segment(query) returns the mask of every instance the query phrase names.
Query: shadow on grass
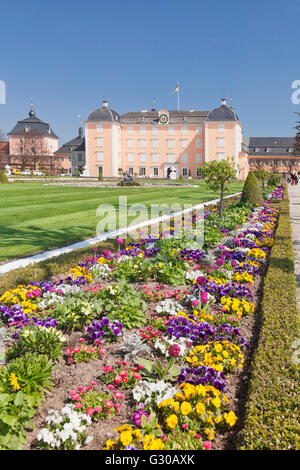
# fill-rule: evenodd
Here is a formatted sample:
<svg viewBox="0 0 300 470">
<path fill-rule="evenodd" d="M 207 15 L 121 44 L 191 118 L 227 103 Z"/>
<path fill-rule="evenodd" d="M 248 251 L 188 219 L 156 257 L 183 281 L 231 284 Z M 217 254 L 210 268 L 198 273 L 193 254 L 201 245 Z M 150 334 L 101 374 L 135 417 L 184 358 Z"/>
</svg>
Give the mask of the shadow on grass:
<svg viewBox="0 0 300 470">
<path fill-rule="evenodd" d="M 60 247 L 74 243 L 96 235 L 96 230 L 93 234 L 91 227 L 85 226 L 78 227 L 78 226 L 54 229 L 44 229 L 34 226 L 28 226 L 21 229 L 11 226 L 0 226 L 0 261 L 8 260 L 14 258 L 27 256 L 55 248 Z M 27 246 L 22 252 L 22 245 Z"/>
</svg>

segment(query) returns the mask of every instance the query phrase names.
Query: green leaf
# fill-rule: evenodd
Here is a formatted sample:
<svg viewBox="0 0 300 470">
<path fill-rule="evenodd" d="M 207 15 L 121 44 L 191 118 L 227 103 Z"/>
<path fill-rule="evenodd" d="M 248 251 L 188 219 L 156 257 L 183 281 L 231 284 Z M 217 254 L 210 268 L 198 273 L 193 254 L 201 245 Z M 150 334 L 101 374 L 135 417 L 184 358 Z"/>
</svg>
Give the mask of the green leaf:
<svg viewBox="0 0 300 470">
<path fill-rule="evenodd" d="M 24 401 L 25 395 L 22 391 L 19 391 L 16 395 L 14 400 L 14 404 L 17 406 L 20 406 Z"/>
<path fill-rule="evenodd" d="M 2 414 L 1 417 L 2 422 L 3 422 L 9 425 L 9 426 L 13 426 L 18 420 L 19 419 L 15 416 L 13 416 L 6 414 Z"/>
</svg>

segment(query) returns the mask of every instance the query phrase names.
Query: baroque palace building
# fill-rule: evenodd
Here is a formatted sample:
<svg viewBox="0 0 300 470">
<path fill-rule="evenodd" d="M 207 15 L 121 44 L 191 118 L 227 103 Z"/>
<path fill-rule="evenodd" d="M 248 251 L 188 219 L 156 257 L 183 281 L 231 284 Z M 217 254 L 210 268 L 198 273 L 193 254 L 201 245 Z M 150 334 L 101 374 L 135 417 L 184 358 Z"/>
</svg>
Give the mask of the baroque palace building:
<svg viewBox="0 0 300 470">
<path fill-rule="evenodd" d="M 37 118 L 32 106 L 27 118 L 18 122 L 12 131 L 7 134 L 0 130 L 0 169 L 9 163 L 13 168 L 28 169 L 45 168 L 49 174 L 81 175 L 91 177 L 118 177 L 125 172 L 141 178 L 199 177 L 202 163 L 227 158 L 234 158 L 238 178 L 245 179 L 250 170 L 263 169 L 280 174 L 286 177 L 292 169 L 300 172 L 300 154 L 295 154 L 293 150 L 294 137 L 243 137 L 242 125 L 232 105 L 222 98 L 220 106 L 210 111 L 195 109 L 175 111 L 163 109 L 159 110 L 154 109 L 128 112 L 122 115 L 109 107 L 107 101 L 103 101 L 102 106 L 90 113 L 84 124 L 84 129 L 80 126 L 77 136 L 58 147 L 58 139 L 49 124 Z"/>
<path fill-rule="evenodd" d="M 244 178 L 248 171 L 247 159 L 243 148 L 242 125 L 232 106 L 227 106 L 226 100 L 222 99 L 221 106 L 211 111 L 191 110 L 186 111 L 150 110 L 142 110 L 138 112 L 131 112 L 121 115 L 109 108 L 107 100 L 103 102 L 103 106 L 90 113 L 85 123 L 85 132 L 86 168 L 88 176 L 97 176 L 101 173 L 104 177 L 117 176 L 121 170 L 140 177 L 168 178 L 171 172 L 176 172 L 176 177 L 198 177 L 202 163 L 232 157 L 239 172 L 239 176 Z"/>
</svg>

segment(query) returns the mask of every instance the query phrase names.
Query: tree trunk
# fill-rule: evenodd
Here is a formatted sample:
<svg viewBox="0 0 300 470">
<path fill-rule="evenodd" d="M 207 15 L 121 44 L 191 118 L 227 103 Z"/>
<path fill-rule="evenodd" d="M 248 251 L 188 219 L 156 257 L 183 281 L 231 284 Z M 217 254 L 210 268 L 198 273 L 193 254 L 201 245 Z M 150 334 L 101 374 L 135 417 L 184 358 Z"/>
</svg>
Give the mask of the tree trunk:
<svg viewBox="0 0 300 470">
<path fill-rule="evenodd" d="M 221 187 L 220 203 L 220 218 L 223 218 L 223 206 L 224 202 L 223 204 L 224 194 L 224 184 L 222 184 Z"/>
</svg>

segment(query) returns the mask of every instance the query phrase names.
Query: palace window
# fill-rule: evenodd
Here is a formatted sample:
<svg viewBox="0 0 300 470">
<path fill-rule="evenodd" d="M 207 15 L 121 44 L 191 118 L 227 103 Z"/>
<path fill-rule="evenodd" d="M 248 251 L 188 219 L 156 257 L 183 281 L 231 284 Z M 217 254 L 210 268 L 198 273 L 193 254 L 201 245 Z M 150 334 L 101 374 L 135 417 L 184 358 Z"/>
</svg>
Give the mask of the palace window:
<svg viewBox="0 0 300 470">
<path fill-rule="evenodd" d="M 127 156 L 128 162 L 133 162 L 134 160 L 134 154 L 132 153 L 128 153 Z"/>
<path fill-rule="evenodd" d="M 182 176 L 188 176 L 188 168 L 184 167 L 182 169 Z"/>
<path fill-rule="evenodd" d="M 168 144 L 168 148 L 174 148 L 175 147 L 174 143 L 174 139 L 169 139 L 167 140 Z"/>
<path fill-rule="evenodd" d="M 188 154 L 186 153 L 182 153 L 181 156 L 181 162 L 183 163 L 187 163 L 188 161 Z"/>
<path fill-rule="evenodd" d="M 225 145 L 225 138 L 222 137 L 218 137 L 218 147 L 224 147 Z"/>
<path fill-rule="evenodd" d="M 181 148 L 187 148 L 188 144 L 188 139 L 181 139 Z"/>
<path fill-rule="evenodd" d="M 98 137 L 97 139 L 96 137 L 96 142 L 98 147 L 102 147 L 103 145 L 103 139 L 102 137 Z"/>
<path fill-rule="evenodd" d="M 146 168 L 144 167 L 140 167 L 139 170 L 139 176 L 146 176 Z"/>
<path fill-rule="evenodd" d="M 96 153 L 97 157 L 97 161 L 103 161 L 103 152 L 98 152 Z"/>
</svg>

